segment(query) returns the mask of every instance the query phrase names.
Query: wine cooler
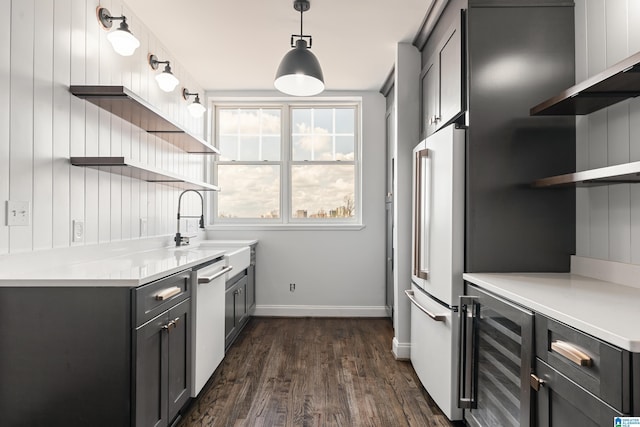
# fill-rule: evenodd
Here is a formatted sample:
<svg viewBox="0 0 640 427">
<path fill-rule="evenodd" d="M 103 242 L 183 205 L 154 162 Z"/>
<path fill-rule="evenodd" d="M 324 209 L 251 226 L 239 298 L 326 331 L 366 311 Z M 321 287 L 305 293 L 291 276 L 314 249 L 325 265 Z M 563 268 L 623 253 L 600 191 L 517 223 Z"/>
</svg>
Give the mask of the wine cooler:
<svg viewBox="0 0 640 427">
<path fill-rule="evenodd" d="M 458 403 L 464 410 L 464 418 L 469 426 L 479 427 L 490 426 L 499 426 L 504 427 L 517 426 L 530 427 L 532 417 L 532 396 L 529 381 L 533 359 L 533 313 L 466 282 L 466 295 L 460 297 L 459 313 L 460 343 Z"/>
</svg>

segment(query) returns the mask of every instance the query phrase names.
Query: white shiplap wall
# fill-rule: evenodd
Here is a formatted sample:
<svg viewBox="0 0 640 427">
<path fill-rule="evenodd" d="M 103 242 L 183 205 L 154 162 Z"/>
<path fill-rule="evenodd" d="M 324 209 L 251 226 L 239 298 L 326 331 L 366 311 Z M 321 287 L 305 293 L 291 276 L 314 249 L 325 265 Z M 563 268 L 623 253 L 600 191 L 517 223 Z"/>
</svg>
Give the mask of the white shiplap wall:
<svg viewBox="0 0 640 427">
<path fill-rule="evenodd" d="M 576 255 L 625 263 L 640 264 L 640 184 L 617 184 L 607 186 L 577 189 L 576 198 Z M 576 82 L 580 82 L 640 50 L 640 0 L 576 0 L 575 14 L 576 20 Z M 610 107 L 576 119 L 577 127 L 577 171 L 640 160 L 640 99 L 636 98 L 622 102 Z"/>
<path fill-rule="evenodd" d="M 201 87 L 192 80 L 187 72 L 122 2 L 115 0 L 2 0 L 0 4 L 0 204 L 0 255 L 76 245 L 71 238 L 72 220 L 83 220 L 85 225 L 84 245 L 140 238 L 140 218 L 147 218 L 147 236 L 174 234 L 177 200 L 180 190 L 94 170 L 70 166 L 68 158 L 72 156 L 123 156 L 202 181 L 207 159 L 200 155 L 189 155 L 111 114 L 69 93 L 69 86 L 75 84 L 125 85 L 196 135 L 204 137 L 204 119 L 194 119 L 187 113 L 186 104 L 180 94 L 182 85 L 203 94 Z M 142 43 L 132 57 L 121 57 L 114 52 L 96 18 L 97 4 L 107 7 L 114 16 L 125 15 L 131 30 Z M 154 53 L 162 60 L 170 60 L 173 71 L 182 83 L 168 95 L 159 90 L 147 61 L 148 53 Z M 6 227 L 6 200 L 30 201 L 32 220 L 29 226 Z M 187 213 L 199 213 L 198 197 L 189 193 L 184 199 Z"/>
</svg>

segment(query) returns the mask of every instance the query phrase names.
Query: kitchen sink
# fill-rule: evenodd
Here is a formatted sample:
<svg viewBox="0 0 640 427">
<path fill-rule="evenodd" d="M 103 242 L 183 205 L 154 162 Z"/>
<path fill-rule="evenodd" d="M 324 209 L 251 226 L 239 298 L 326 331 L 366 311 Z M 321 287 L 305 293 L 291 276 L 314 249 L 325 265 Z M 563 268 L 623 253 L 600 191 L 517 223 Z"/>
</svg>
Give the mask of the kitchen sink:
<svg viewBox="0 0 640 427">
<path fill-rule="evenodd" d="M 251 253 L 249 245 L 255 242 L 250 240 L 202 240 L 197 243 L 198 247 L 216 248 L 224 251 L 224 256 L 227 262 L 227 266 L 232 266 L 233 270 L 227 274 L 227 279 L 232 277 L 250 266 L 250 255 Z"/>
</svg>

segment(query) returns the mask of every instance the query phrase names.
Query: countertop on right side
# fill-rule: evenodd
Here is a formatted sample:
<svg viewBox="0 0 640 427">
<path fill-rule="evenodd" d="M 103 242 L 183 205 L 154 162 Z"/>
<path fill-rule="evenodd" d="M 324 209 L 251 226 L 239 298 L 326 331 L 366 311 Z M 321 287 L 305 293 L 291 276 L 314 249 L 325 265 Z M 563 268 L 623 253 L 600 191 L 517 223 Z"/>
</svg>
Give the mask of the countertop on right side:
<svg viewBox="0 0 640 427">
<path fill-rule="evenodd" d="M 628 286 L 570 273 L 464 273 L 463 279 L 493 293 L 580 330 L 609 343 L 632 352 L 640 352 L 640 288 Z"/>
</svg>

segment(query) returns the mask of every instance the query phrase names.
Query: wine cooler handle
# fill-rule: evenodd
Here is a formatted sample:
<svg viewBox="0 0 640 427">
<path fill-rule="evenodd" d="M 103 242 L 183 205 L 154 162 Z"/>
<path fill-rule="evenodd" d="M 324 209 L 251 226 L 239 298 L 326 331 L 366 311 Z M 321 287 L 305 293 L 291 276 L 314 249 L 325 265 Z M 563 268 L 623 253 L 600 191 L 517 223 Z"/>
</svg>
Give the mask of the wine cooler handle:
<svg viewBox="0 0 640 427">
<path fill-rule="evenodd" d="M 458 380 L 458 408 L 471 409 L 477 408 L 477 387 L 478 365 L 478 345 L 476 337 L 476 319 L 479 313 L 479 306 L 477 303 L 477 297 L 460 296 L 459 313 Z"/>
</svg>

